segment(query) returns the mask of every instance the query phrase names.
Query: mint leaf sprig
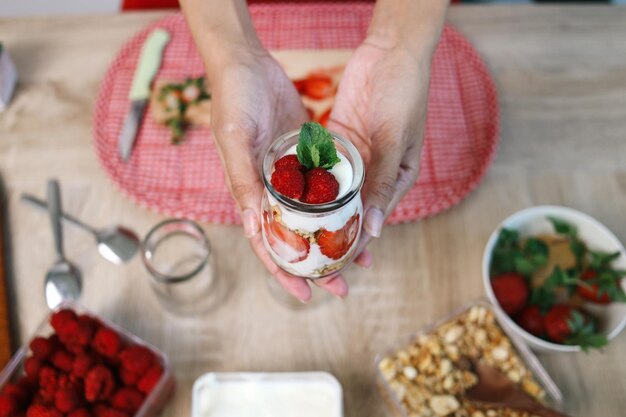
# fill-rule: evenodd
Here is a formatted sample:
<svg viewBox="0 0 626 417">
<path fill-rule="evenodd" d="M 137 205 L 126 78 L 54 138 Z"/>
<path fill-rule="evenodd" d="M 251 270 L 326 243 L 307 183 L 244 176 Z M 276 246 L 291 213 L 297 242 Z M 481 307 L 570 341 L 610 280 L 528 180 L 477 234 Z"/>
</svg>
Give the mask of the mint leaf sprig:
<svg viewBox="0 0 626 417">
<path fill-rule="evenodd" d="M 299 162 L 308 170 L 320 167 L 328 170 L 340 162 L 335 145 L 334 141 L 329 131 L 317 122 L 307 122 L 302 125 L 300 132 L 298 144 L 296 148 L 296 151 Z"/>
</svg>

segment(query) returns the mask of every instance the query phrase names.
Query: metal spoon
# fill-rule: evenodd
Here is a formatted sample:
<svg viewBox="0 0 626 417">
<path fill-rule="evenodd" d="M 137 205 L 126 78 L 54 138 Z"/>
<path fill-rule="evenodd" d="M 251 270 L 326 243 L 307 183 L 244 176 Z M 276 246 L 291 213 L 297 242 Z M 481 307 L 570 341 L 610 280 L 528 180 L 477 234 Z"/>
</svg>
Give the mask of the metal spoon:
<svg viewBox="0 0 626 417">
<path fill-rule="evenodd" d="M 95 237 L 98 246 L 98 250 L 102 257 L 115 264 L 121 264 L 130 260 L 137 252 L 140 245 L 140 241 L 137 235 L 132 231 L 126 228 L 119 226 L 108 227 L 104 229 L 98 230 L 84 223 L 78 219 L 66 213 L 60 213 L 64 219 L 89 232 Z M 28 194 L 22 194 L 21 199 L 36 207 L 44 210 L 48 208 L 46 202 Z"/>
<path fill-rule="evenodd" d="M 48 307 L 54 309 L 65 300 L 75 300 L 79 298 L 82 288 L 82 280 L 80 272 L 77 268 L 66 260 L 63 249 L 61 219 L 60 214 L 62 210 L 60 197 L 59 184 L 55 179 L 48 182 L 48 190 L 47 195 L 49 203 L 49 210 L 57 256 L 57 261 L 53 267 L 47 273 L 45 284 L 45 296 Z"/>
<path fill-rule="evenodd" d="M 461 367 L 471 371 L 476 374 L 478 378 L 478 382 L 464 393 L 468 398 L 481 405 L 491 408 L 504 408 L 516 411 L 525 411 L 537 416 L 546 417 L 569 417 L 564 414 L 543 405 L 529 395 L 517 384 L 496 368 L 487 364 L 482 361 L 468 358 L 462 358 L 461 363 Z"/>
</svg>

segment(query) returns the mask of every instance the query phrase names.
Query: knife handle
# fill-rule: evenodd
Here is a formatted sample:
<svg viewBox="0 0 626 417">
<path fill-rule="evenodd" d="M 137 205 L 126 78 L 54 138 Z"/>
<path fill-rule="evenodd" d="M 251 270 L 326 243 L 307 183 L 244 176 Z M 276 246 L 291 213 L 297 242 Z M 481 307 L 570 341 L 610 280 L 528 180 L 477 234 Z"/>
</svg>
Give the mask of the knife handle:
<svg viewBox="0 0 626 417">
<path fill-rule="evenodd" d="M 148 37 L 142 46 L 138 66 L 135 73 L 129 96 L 130 100 L 137 100 L 148 99 L 150 92 L 150 85 L 160 66 L 164 47 L 165 48 L 171 37 L 168 32 L 162 29 L 155 29 Z"/>
</svg>

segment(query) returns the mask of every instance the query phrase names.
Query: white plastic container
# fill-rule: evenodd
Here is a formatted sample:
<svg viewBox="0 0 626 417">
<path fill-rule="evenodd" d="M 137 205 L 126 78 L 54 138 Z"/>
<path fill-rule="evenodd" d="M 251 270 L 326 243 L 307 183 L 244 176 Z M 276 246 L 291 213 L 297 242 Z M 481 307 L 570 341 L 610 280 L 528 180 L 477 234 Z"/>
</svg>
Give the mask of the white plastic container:
<svg viewBox="0 0 626 417">
<path fill-rule="evenodd" d="M 343 417 L 342 392 L 341 385 L 333 375 L 324 372 L 272 373 L 206 373 L 195 381 L 192 392 L 192 417 Z"/>
<path fill-rule="evenodd" d="M 2 43 L 0 43 L 0 113 L 6 109 L 13 94 L 15 86 L 17 82 L 17 71 L 13 62 L 7 52 L 3 47 Z"/>
</svg>

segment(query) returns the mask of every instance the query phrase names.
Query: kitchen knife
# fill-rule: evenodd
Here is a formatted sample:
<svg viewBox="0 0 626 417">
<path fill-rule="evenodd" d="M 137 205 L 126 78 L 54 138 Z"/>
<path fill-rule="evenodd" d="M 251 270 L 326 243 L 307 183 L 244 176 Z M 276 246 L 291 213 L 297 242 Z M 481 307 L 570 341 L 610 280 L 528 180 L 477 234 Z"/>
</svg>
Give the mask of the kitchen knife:
<svg viewBox="0 0 626 417">
<path fill-rule="evenodd" d="M 129 99 L 131 102 L 131 108 L 126 118 L 121 132 L 119 138 L 118 145 L 121 158 L 125 161 L 130 157 L 135 141 L 137 132 L 142 120 L 143 115 L 149 99 L 151 83 L 161 64 L 162 55 L 165 47 L 169 41 L 170 37 L 169 33 L 162 29 L 155 29 L 147 38 L 142 47 L 140 55 L 139 62 L 135 71 L 129 95 Z"/>
</svg>

